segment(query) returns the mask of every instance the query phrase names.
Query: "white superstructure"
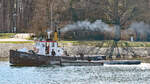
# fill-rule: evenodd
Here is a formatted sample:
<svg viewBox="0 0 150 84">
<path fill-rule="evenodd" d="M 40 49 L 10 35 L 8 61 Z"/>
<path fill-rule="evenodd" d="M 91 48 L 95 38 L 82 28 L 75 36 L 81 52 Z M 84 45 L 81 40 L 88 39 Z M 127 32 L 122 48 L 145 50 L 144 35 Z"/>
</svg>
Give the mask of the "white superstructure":
<svg viewBox="0 0 150 84">
<path fill-rule="evenodd" d="M 34 51 L 38 53 L 37 54 L 43 55 L 47 55 L 52 56 L 52 51 L 56 52 L 55 53 L 55 56 L 62 56 L 64 51 L 61 47 L 58 47 L 58 43 L 55 41 L 40 41 L 36 43 L 35 47 L 36 51 Z"/>
</svg>

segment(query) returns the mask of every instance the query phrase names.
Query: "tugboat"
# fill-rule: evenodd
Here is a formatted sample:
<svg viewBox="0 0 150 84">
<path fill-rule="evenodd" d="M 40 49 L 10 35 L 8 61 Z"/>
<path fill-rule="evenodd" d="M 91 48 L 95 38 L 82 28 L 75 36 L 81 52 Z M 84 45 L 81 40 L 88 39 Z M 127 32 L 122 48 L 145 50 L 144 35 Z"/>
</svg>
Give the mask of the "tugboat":
<svg viewBox="0 0 150 84">
<path fill-rule="evenodd" d="M 20 66 L 33 66 L 50 65 L 62 65 L 67 66 L 65 65 L 70 66 L 98 66 L 103 65 L 103 62 L 93 62 L 88 60 L 88 57 L 83 58 L 86 60 L 80 60 L 80 57 L 70 56 L 65 55 L 64 52 L 63 48 L 59 47 L 58 48 L 58 44 L 57 39 L 58 41 L 57 31 L 55 31 L 54 34 L 54 39 L 52 40 L 40 41 L 36 41 L 36 43 L 34 49 L 34 50 L 21 49 L 15 50 L 10 50 L 10 59 L 9 57 L 11 65 Z"/>
<path fill-rule="evenodd" d="M 10 56 L 9 61 L 11 65 L 20 66 L 34 66 L 49 65 L 53 65 L 70 66 L 100 66 L 104 64 L 117 65 L 115 64 L 123 65 L 141 64 L 141 61 L 139 60 L 106 60 L 106 56 L 99 56 L 93 57 L 95 56 L 84 57 L 81 53 L 80 57 L 72 56 L 68 56 L 68 55 L 64 53 L 64 49 L 58 46 L 58 41 L 57 31 L 55 31 L 54 34 L 54 39 L 52 40 L 40 41 L 36 41 L 36 42 L 35 46 L 33 50 L 22 49 L 14 50 L 10 50 Z M 100 60 L 102 61 L 99 61 Z"/>
</svg>

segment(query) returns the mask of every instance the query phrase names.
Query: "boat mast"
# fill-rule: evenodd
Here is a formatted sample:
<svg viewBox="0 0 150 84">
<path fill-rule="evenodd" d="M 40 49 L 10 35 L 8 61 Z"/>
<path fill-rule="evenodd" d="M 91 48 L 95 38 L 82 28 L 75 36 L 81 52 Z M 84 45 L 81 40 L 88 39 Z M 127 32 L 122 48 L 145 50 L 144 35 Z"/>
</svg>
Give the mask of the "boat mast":
<svg viewBox="0 0 150 84">
<path fill-rule="evenodd" d="M 51 7 L 51 28 L 50 26 L 52 32 L 53 30 L 53 10 L 54 0 L 52 0 Z"/>
<path fill-rule="evenodd" d="M 48 0 L 48 8 L 49 6 L 50 4 L 50 13 L 48 12 L 48 20 L 49 18 L 48 22 L 49 20 L 48 24 L 49 28 L 46 30 L 48 37 L 47 35 L 48 39 L 51 39 L 51 36 L 50 36 L 53 31 L 53 10 L 54 0 L 50 0 Z M 50 3 L 49 5 L 49 1 L 50 1 Z M 50 26 L 49 24 L 50 21 Z M 49 9 L 47 10 L 49 11 Z M 50 19 L 49 17 L 50 15 Z"/>
</svg>

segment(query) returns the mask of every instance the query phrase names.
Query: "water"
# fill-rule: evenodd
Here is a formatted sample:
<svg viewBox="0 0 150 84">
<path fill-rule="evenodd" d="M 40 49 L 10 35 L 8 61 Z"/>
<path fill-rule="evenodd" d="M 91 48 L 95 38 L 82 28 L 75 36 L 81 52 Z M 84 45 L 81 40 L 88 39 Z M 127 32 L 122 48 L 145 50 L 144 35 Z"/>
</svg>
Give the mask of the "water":
<svg viewBox="0 0 150 84">
<path fill-rule="evenodd" d="M 142 63 L 141 65 L 128 65 L 130 66 L 124 65 L 120 65 L 122 66 L 116 65 L 108 65 L 100 66 L 78 67 L 74 66 L 62 67 L 57 66 L 49 67 L 13 67 L 8 65 L 10 64 L 6 61 L 0 61 L 0 84 L 150 84 L 150 64 L 146 63 Z"/>
</svg>

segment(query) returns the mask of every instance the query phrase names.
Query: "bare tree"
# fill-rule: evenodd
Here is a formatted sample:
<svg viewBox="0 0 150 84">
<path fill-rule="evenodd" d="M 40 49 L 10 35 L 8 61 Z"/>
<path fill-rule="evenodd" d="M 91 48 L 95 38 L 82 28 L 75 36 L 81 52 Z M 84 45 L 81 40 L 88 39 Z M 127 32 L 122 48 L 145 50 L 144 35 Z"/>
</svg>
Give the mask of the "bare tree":
<svg viewBox="0 0 150 84">
<path fill-rule="evenodd" d="M 134 15 L 135 8 L 134 4 L 133 6 L 129 6 L 129 4 L 128 0 L 103 0 L 104 3 L 102 3 L 103 7 L 102 5 L 103 12 L 104 10 L 105 15 L 109 21 L 110 21 L 116 24 L 116 23 L 120 25 L 120 26 L 124 26 L 129 23 L 127 22 L 130 20 L 131 20 Z"/>
</svg>

